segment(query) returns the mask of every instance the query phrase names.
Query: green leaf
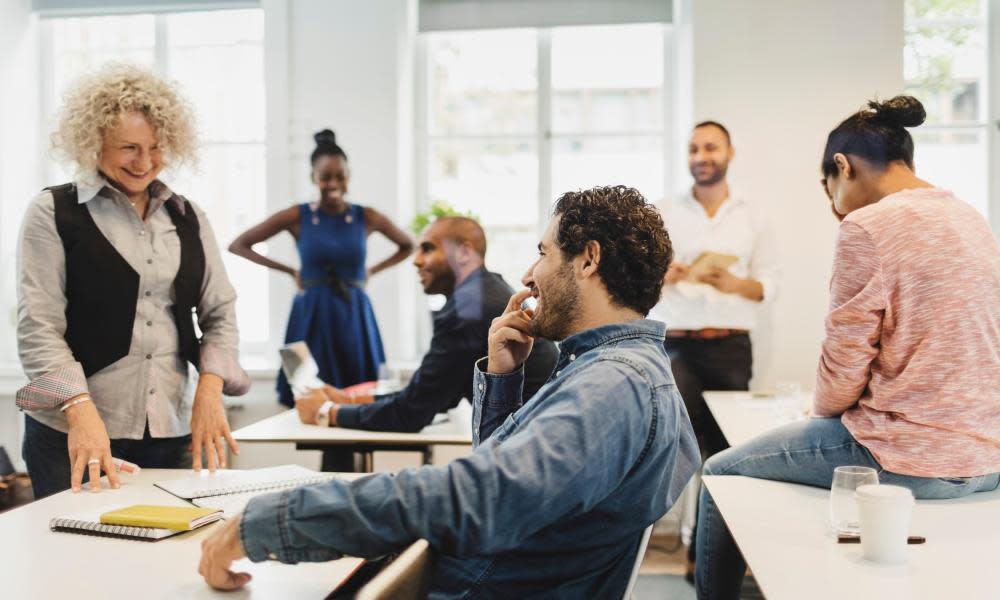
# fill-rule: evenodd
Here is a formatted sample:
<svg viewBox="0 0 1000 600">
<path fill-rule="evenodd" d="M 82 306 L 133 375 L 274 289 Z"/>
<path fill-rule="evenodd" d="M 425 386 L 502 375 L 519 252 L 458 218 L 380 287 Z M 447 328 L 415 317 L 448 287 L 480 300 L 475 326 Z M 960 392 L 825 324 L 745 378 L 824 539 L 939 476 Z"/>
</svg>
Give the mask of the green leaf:
<svg viewBox="0 0 1000 600">
<path fill-rule="evenodd" d="M 457 216 L 470 218 L 478 222 L 479 218 L 472 211 L 463 212 L 455 209 L 445 201 L 441 200 L 436 200 L 431 205 L 428 210 L 416 214 L 410 224 L 410 228 L 413 233 L 418 235 L 429 225 L 439 218 Z"/>
</svg>

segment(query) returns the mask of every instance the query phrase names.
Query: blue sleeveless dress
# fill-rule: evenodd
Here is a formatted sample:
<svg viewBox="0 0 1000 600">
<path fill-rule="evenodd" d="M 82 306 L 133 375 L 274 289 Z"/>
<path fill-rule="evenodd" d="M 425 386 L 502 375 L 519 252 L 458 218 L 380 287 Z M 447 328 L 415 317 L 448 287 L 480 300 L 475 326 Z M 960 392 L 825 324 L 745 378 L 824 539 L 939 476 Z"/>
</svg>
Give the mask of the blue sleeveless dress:
<svg viewBox="0 0 1000 600">
<path fill-rule="evenodd" d="M 318 364 L 320 379 L 338 388 L 377 379 L 379 366 L 385 361 L 383 346 L 371 302 L 364 290 L 366 250 L 366 226 L 363 206 L 351 205 L 343 214 L 332 216 L 305 202 L 300 207 L 300 233 L 297 245 L 300 256 L 300 275 L 306 289 L 294 298 L 284 343 L 305 341 Z M 294 406 L 293 394 L 283 373 L 279 372 L 277 387 L 281 404 Z"/>
</svg>

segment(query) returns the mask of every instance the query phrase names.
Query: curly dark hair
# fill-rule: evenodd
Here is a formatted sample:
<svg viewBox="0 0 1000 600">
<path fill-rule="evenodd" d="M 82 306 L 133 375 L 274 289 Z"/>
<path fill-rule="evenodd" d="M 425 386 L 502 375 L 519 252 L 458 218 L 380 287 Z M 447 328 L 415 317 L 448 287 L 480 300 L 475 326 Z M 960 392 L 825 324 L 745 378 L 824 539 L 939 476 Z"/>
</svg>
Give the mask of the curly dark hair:
<svg viewBox="0 0 1000 600">
<path fill-rule="evenodd" d="M 614 303 L 638 311 L 645 316 L 659 300 L 665 274 L 673 257 L 672 245 L 658 210 L 636 189 L 619 185 L 564 193 L 556 202 L 553 214 L 561 217 L 554 240 L 566 259 L 577 256 L 591 239 L 598 242 L 601 249 L 601 259 L 598 271 Z"/>
</svg>

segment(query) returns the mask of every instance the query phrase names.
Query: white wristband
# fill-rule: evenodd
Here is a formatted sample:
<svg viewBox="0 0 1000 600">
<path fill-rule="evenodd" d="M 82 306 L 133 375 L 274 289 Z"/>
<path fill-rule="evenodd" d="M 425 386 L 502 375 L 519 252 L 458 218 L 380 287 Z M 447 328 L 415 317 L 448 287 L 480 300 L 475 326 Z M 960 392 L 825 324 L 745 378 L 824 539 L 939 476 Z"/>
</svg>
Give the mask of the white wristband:
<svg viewBox="0 0 1000 600">
<path fill-rule="evenodd" d="M 330 421 L 329 414 L 330 410 L 334 405 L 333 401 L 327 400 L 321 406 L 316 416 L 317 424 L 322 427 L 328 427 Z"/>
<path fill-rule="evenodd" d="M 62 404 L 59 408 L 60 412 L 65 412 L 69 408 L 75 405 L 88 401 L 92 401 L 92 397 L 88 394 L 84 394 Z"/>
</svg>

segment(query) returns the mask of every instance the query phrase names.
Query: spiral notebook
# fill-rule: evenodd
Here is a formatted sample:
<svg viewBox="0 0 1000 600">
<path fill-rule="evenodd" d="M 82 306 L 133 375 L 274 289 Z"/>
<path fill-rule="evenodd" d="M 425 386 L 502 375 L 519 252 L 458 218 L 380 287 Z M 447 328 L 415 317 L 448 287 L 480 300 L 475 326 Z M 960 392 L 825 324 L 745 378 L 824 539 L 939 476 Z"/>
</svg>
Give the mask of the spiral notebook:
<svg viewBox="0 0 1000 600">
<path fill-rule="evenodd" d="M 102 508 L 91 512 L 71 516 L 51 518 L 49 526 L 52 531 L 66 532 L 97 536 L 134 539 L 148 541 L 155 541 L 175 535 L 188 532 L 170 529 L 121 525 L 101 524 L 101 515 L 125 507 L 118 506 Z M 208 521 L 198 526 L 203 526 L 215 521 Z"/>
<path fill-rule="evenodd" d="M 204 471 L 183 478 L 155 483 L 156 486 L 180 498 L 190 501 L 197 506 L 223 510 L 227 517 L 240 512 L 249 500 L 258 495 L 295 487 L 328 481 L 336 477 L 334 474 L 317 472 L 298 465 L 285 465 L 281 466 L 249 470 L 218 470 L 214 474 Z"/>
</svg>

